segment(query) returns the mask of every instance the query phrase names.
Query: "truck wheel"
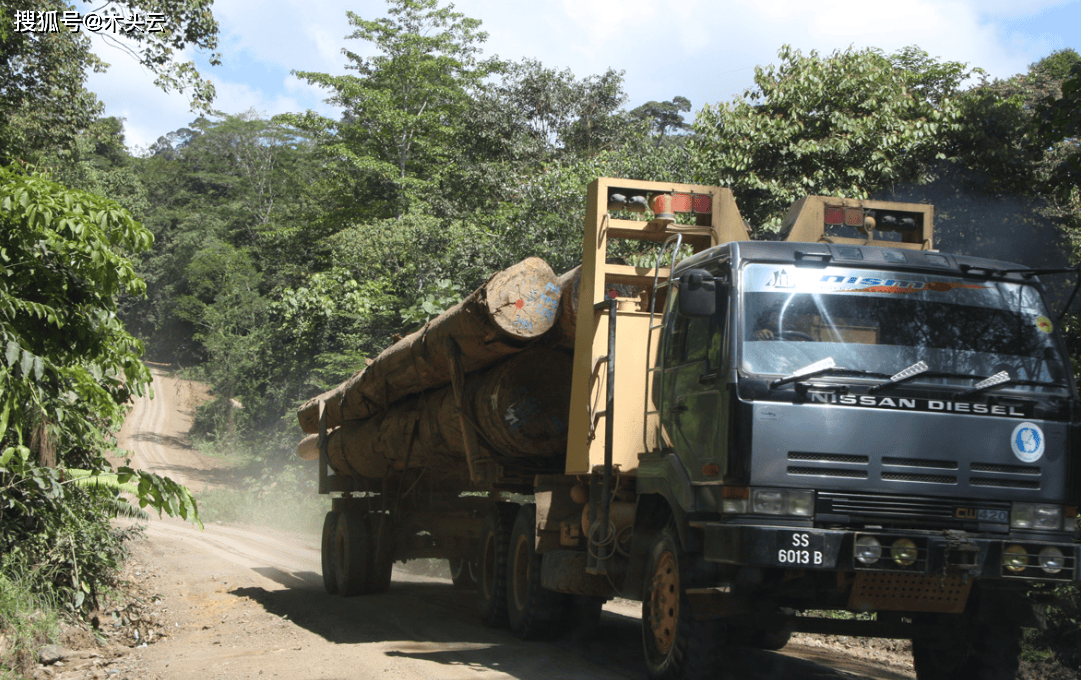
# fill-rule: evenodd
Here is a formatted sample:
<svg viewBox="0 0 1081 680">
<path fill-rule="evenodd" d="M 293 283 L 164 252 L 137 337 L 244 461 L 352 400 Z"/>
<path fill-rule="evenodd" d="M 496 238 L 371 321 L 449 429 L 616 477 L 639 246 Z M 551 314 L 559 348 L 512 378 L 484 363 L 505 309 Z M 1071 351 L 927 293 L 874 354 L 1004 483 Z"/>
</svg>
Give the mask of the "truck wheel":
<svg viewBox="0 0 1081 680">
<path fill-rule="evenodd" d="M 508 624 L 507 609 L 507 562 L 510 540 L 510 535 L 518 508 L 517 504 L 505 502 L 496 502 L 486 514 L 480 538 L 480 549 L 477 560 L 477 601 L 482 623 L 489 627 L 504 627 Z"/>
<path fill-rule="evenodd" d="M 391 584 L 394 559 L 394 540 L 395 534 L 391 517 L 376 513 L 369 513 L 367 517 L 369 548 L 368 578 L 365 590 L 365 594 L 378 594 L 387 592 Z M 384 535 L 380 536 L 381 524 Z"/>
<path fill-rule="evenodd" d="M 693 618 L 685 591 L 691 586 L 692 558 L 683 551 L 675 528 L 669 525 L 655 540 L 649 557 L 643 591 L 642 616 L 642 631 L 646 665 L 649 677 L 658 680 L 699 680 L 715 677 L 721 667 L 725 641 L 725 628 L 718 620 L 697 620 Z"/>
<path fill-rule="evenodd" d="M 335 539 L 336 526 L 339 513 L 334 511 L 326 512 L 322 531 L 321 548 L 321 559 L 324 590 L 329 594 L 336 594 L 338 590 L 336 572 L 334 566 L 333 544 Z"/>
<path fill-rule="evenodd" d="M 448 561 L 452 582 L 456 589 L 475 589 L 477 585 L 475 562 L 464 558 L 453 558 Z"/>
<path fill-rule="evenodd" d="M 348 510 L 340 513 L 336 525 L 332 553 L 338 594 L 344 597 L 356 596 L 365 592 L 369 573 L 369 539 L 366 519 L 362 513 Z"/>
<path fill-rule="evenodd" d="M 565 594 L 545 589 L 541 583 L 542 555 L 536 552 L 536 508 L 534 504 L 524 504 L 518 511 L 511 534 L 508 559 L 508 581 L 507 592 L 508 616 L 512 634 L 521 639 L 549 639 L 555 637 L 563 623 L 568 598 Z"/>
<path fill-rule="evenodd" d="M 1005 623 L 978 623 L 968 620 L 956 633 L 936 639 L 926 638 L 915 638 L 912 643 L 914 668 L 918 680 L 1015 680 L 1019 666 L 1021 631 L 1020 625 Z"/>
</svg>

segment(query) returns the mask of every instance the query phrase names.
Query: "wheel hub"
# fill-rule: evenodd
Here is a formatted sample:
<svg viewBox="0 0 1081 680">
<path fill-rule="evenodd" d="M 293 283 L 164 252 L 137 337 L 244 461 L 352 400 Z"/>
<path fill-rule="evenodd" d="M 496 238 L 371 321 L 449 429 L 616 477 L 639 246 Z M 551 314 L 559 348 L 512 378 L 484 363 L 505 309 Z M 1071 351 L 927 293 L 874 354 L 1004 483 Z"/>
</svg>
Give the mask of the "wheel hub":
<svg viewBox="0 0 1081 680">
<path fill-rule="evenodd" d="M 658 560 L 652 579 L 652 586 L 650 596 L 650 627 L 653 633 L 655 648 L 662 654 L 667 654 L 671 649 L 674 641 L 679 614 L 679 582 L 678 565 L 672 552 L 664 552 Z"/>
</svg>

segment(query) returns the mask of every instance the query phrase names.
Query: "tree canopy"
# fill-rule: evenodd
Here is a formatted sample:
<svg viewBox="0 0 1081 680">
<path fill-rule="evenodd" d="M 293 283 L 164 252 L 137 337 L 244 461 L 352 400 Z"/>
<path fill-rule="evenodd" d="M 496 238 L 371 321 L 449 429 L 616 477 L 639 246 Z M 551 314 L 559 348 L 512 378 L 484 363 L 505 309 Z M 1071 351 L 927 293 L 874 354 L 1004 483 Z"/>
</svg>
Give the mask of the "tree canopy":
<svg viewBox="0 0 1081 680">
<path fill-rule="evenodd" d="M 70 29 L 59 19 L 71 6 L 60 0 L 0 0 L 4 20 L 0 22 L 0 163 L 14 156 L 29 160 L 39 150 L 70 146 L 77 135 L 87 129 L 102 110 L 97 98 L 83 87 L 89 72 L 106 70 L 109 65 L 91 51 L 90 41 L 85 31 Z M 210 9 L 213 0 L 121 0 L 109 3 L 110 10 L 125 16 L 140 16 L 143 26 L 123 33 L 123 41 L 104 31 L 100 34 L 126 58 L 132 58 L 155 75 L 155 83 L 165 91 L 177 90 L 189 93 L 193 109 L 207 110 L 215 95 L 211 81 L 202 79 L 192 61 L 180 62 L 176 57 L 189 47 L 213 51 L 217 46 L 218 26 Z M 144 21 L 151 12 L 162 17 L 162 30 L 149 30 Z M 210 63 L 219 64 L 219 54 L 211 53 Z"/>
<path fill-rule="evenodd" d="M 849 49 L 824 56 L 812 51 L 806 55 L 786 45 L 779 52 L 780 63 L 755 69 L 755 86 L 731 104 L 705 105 L 694 123 L 695 173 L 701 181 L 731 187 L 744 215 L 756 227 L 778 225 L 788 205 L 807 193 L 865 198 L 875 189 L 892 184 L 925 180 L 930 161 L 947 157 L 949 134 L 963 123 L 956 97 L 961 85 L 973 72 L 961 63 L 938 63 L 914 47 L 889 56 L 876 49 Z"/>
</svg>

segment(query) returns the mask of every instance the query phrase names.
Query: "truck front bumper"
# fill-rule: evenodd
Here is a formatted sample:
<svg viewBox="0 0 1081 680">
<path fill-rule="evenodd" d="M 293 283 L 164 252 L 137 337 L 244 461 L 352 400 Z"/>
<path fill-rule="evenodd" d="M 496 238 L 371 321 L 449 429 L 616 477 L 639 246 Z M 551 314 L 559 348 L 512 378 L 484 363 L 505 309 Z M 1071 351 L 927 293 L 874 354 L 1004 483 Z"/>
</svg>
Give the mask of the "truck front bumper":
<svg viewBox="0 0 1081 680">
<path fill-rule="evenodd" d="M 692 522 L 692 526 L 702 531 L 704 555 L 710 561 L 748 566 L 823 570 L 966 575 L 974 578 L 1066 582 L 1081 580 L 1078 568 L 1079 546 L 1074 541 L 1011 536 L 991 537 L 958 531 L 902 531 L 890 529 L 842 530 L 705 522 Z M 865 560 L 856 559 L 858 545 Z M 881 555 L 872 560 L 877 550 Z"/>
</svg>

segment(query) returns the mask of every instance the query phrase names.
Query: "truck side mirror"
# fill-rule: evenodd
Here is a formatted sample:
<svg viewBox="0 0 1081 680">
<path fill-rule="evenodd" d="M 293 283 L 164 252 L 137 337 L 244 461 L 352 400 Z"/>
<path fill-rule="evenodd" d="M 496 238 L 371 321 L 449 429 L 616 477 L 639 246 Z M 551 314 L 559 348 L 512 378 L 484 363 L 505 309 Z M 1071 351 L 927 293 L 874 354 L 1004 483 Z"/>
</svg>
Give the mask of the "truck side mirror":
<svg viewBox="0 0 1081 680">
<path fill-rule="evenodd" d="M 683 273 L 679 278 L 679 285 L 678 308 L 680 314 L 687 317 L 710 317 L 716 312 L 716 286 L 714 278 L 708 271 L 701 269 L 692 269 Z"/>
</svg>

